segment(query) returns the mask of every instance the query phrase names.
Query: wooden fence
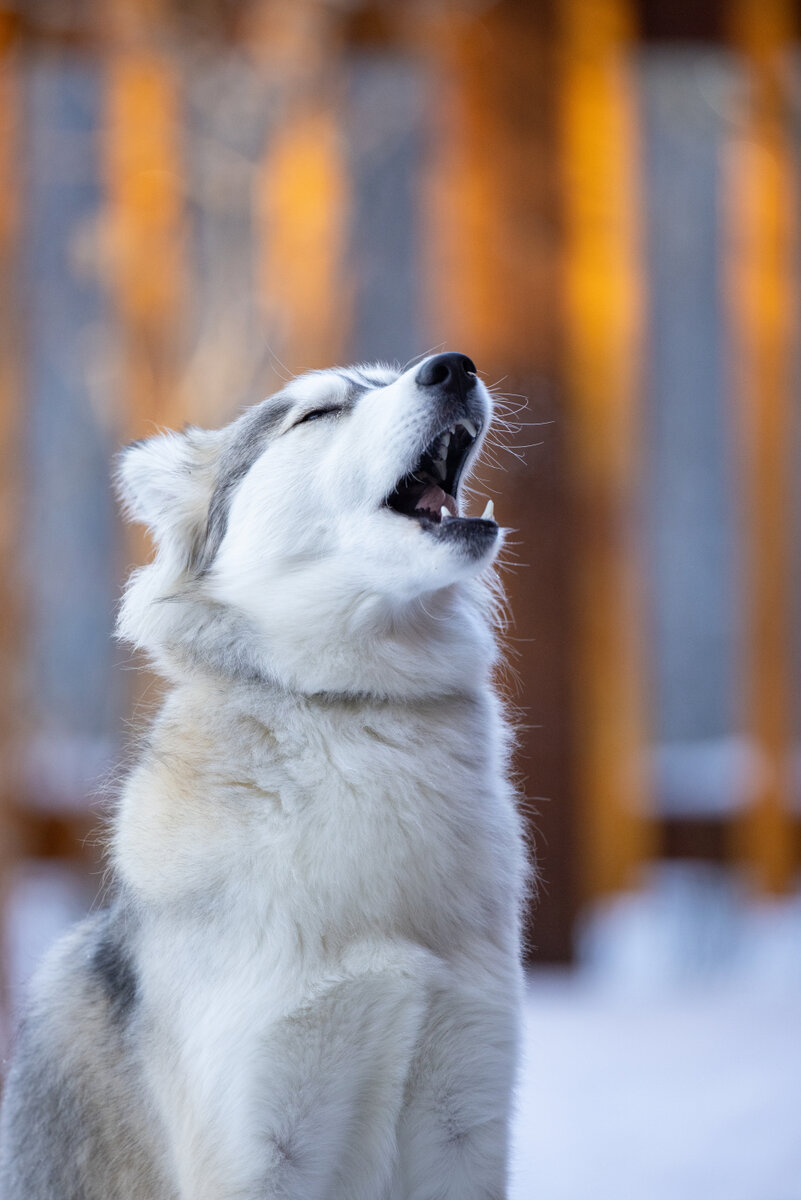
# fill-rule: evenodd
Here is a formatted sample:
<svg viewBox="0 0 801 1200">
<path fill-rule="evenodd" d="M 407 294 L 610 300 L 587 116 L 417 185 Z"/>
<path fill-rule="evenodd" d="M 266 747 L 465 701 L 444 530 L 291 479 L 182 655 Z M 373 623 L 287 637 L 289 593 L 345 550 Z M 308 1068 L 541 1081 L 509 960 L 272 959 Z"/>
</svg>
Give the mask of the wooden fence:
<svg viewBox="0 0 801 1200">
<path fill-rule="evenodd" d="M 702 30 L 703 50 L 737 79 L 721 124 L 717 216 L 722 342 L 721 400 L 730 435 L 737 552 L 734 586 L 742 618 L 736 643 L 735 734 L 745 753 L 735 781 L 738 799 L 721 814 L 664 812 L 651 751 L 659 736 L 651 614 L 655 604 L 642 518 L 643 481 L 649 476 L 647 400 L 660 312 L 648 247 L 653 228 L 642 83 L 655 50 L 670 55 L 672 38 L 700 32 L 686 6 L 637 5 L 631 0 L 507 1 L 470 8 L 269 3 L 189 9 L 121 2 L 61 22 L 47 6 L 0 11 L 0 426 L 3 432 L 0 495 L 2 701 L 4 878 L 28 855 L 74 856 L 97 869 L 90 829 L 97 819 L 80 794 L 88 770 L 41 764 L 60 719 L 71 747 L 114 737 L 141 686 L 93 644 L 95 704 L 83 725 L 39 661 L 43 644 L 88 636 L 56 566 L 78 547 L 103 578 L 93 631 L 110 634 L 113 597 L 126 570 L 147 548 L 119 530 L 98 464 L 119 444 L 163 424 L 217 423 L 299 370 L 364 356 L 400 359 L 442 344 L 467 350 L 502 391 L 528 395 L 525 464 L 510 454 L 484 472 L 502 522 L 516 527 L 507 582 L 515 619 L 509 638 L 521 730 L 518 764 L 544 882 L 533 923 L 533 957 L 569 958 L 576 913 L 585 902 L 636 884 L 647 864 L 664 853 L 711 854 L 744 871 L 763 893 L 787 890 L 797 877 L 801 662 L 798 646 L 799 560 L 798 308 L 799 56 L 797 13 L 786 0 L 722 2 Z M 70 520 L 71 497 L 87 491 L 108 516 L 94 542 L 80 541 L 81 509 Z M 72 418 L 94 431 L 92 463 L 69 438 Z M 67 424 L 60 457 L 41 447 Z M 52 463 L 74 467 L 61 492 Z M 55 322 L 48 373 L 38 365 Z"/>
</svg>

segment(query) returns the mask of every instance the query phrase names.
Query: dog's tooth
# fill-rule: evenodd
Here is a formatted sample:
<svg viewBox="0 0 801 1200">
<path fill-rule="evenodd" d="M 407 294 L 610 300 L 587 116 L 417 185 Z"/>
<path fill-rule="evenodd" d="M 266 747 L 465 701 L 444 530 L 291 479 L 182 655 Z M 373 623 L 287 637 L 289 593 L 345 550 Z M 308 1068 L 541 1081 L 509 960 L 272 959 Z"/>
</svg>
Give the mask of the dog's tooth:
<svg viewBox="0 0 801 1200">
<path fill-rule="evenodd" d="M 452 519 L 452 515 L 447 508 L 443 505 L 440 510 L 441 518 L 443 521 L 447 519 Z"/>
<path fill-rule="evenodd" d="M 441 446 L 446 452 L 449 446 L 452 434 L 452 431 L 449 430 L 442 435 L 441 440 Z"/>
<path fill-rule="evenodd" d="M 487 504 L 483 513 L 481 519 L 486 520 L 494 520 L 494 502 L 490 499 Z"/>
<path fill-rule="evenodd" d="M 477 436 L 477 429 L 474 423 L 468 419 L 464 419 L 460 422 L 474 440 Z"/>
<path fill-rule="evenodd" d="M 454 435 L 456 431 L 456 426 L 454 425 L 449 428 L 449 435 Z"/>
</svg>

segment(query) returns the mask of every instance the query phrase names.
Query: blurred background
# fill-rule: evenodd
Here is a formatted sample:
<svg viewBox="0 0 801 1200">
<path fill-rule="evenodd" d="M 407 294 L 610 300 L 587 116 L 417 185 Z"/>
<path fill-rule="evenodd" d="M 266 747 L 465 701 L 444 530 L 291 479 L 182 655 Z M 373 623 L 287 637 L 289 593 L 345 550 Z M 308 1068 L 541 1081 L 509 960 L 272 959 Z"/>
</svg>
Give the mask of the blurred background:
<svg viewBox="0 0 801 1200">
<path fill-rule="evenodd" d="M 801 5 L 790 0 L 377 0 L 0 0 L 0 669 L 0 887 L 4 1037 L 33 964 L 60 929 L 95 903 L 101 885 L 104 800 L 130 737 L 157 703 L 158 687 L 110 637 L 122 581 L 148 545 L 121 525 L 109 486 L 110 464 L 119 445 L 165 425 L 220 424 L 303 369 L 458 348 L 507 399 L 509 421 L 477 488 L 512 529 L 505 576 L 513 614 L 503 686 L 519 716 L 518 772 L 541 881 L 529 915 L 529 1019 L 515 1161 L 515 1198 L 647 1197 L 651 1200 L 795 1200 L 801 1196 L 801 421 L 799 409 L 799 192 L 801 188 Z"/>
</svg>

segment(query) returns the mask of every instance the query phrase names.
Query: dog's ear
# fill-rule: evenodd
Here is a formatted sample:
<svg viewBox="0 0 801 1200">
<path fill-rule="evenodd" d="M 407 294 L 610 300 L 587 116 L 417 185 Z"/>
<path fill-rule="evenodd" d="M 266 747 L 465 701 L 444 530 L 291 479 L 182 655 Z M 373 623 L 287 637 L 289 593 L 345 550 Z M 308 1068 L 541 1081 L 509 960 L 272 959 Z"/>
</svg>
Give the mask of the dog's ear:
<svg viewBox="0 0 801 1200">
<path fill-rule="evenodd" d="M 190 559 L 205 528 L 211 499 L 215 485 L 223 432 L 189 427 L 182 433 L 169 431 L 127 446 L 120 454 L 115 479 L 126 517 L 144 524 L 149 528 L 158 547 L 178 552 L 182 558 Z"/>
</svg>

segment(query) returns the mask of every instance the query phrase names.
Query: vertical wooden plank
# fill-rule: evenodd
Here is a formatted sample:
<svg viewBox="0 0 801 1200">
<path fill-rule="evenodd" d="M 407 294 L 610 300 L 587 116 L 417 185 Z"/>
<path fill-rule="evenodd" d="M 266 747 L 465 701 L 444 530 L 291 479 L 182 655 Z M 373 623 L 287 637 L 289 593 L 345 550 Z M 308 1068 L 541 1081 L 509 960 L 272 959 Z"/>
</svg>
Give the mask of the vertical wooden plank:
<svg viewBox="0 0 801 1200">
<path fill-rule="evenodd" d="M 268 320 L 280 343 L 280 358 L 292 373 L 332 365 L 341 359 L 348 322 L 350 298 L 343 271 L 347 185 L 337 116 L 328 103 L 317 104 L 297 103 L 268 149 L 259 181 L 258 207 L 261 236 L 262 297 Z"/>
<path fill-rule="evenodd" d="M 202 425 L 217 425 L 235 414 L 243 404 L 256 402 L 269 392 L 271 331 L 265 328 L 260 292 L 254 195 L 280 96 L 280 81 L 249 55 L 246 44 L 198 44 L 185 52 L 183 106 L 184 177 L 186 182 L 186 302 L 183 312 L 187 344 L 182 380 L 184 394 L 191 397 L 192 420 Z"/>
<path fill-rule="evenodd" d="M 334 12 L 324 6 L 304 0 L 293 7 L 269 2 L 255 7 L 261 18 L 251 27 L 251 49 L 262 59 L 265 69 L 279 72 L 282 82 L 282 118 L 266 147 L 255 189 L 256 248 L 262 304 L 275 351 L 284 366 L 292 373 L 329 366 L 341 360 L 350 319 L 352 299 L 346 280 L 345 248 L 349 201 L 344 142 L 341 127 L 341 98 L 335 84 L 342 49 Z"/>
<path fill-rule="evenodd" d="M 180 425 L 185 417 L 178 376 L 179 347 L 178 322 L 183 291 L 183 201 L 180 123 L 181 113 L 178 65 L 167 58 L 156 43 L 160 29 L 158 5 L 153 5 L 152 22 L 140 28 L 132 4 L 117 0 L 110 21 L 112 48 L 109 58 L 105 148 L 111 288 L 120 321 L 123 363 L 123 394 L 127 418 L 124 422 L 133 437 L 153 430 L 153 424 Z"/>
<path fill-rule="evenodd" d="M 640 198 L 637 133 L 630 52 L 634 42 L 634 7 L 628 0 L 561 0 L 558 10 L 562 69 L 558 79 L 565 224 L 565 302 L 568 434 L 577 529 L 573 695 L 575 704 L 582 889 L 587 900 L 631 885 L 653 846 L 653 834 L 643 762 L 646 742 L 639 557 L 636 528 L 643 291 L 640 262 Z"/>
<path fill-rule="evenodd" d="M 739 421 L 746 608 L 744 660 L 744 726 L 756 752 L 750 800 L 735 830 L 736 852 L 754 886 L 766 893 L 787 891 L 798 867 L 798 849 L 791 816 L 792 689 L 790 648 L 798 615 L 791 612 L 792 538 L 799 533 L 791 529 L 793 428 L 799 417 L 793 377 L 796 348 L 794 323 L 797 319 L 798 197 L 792 152 L 786 54 L 799 33 L 791 0 L 736 0 L 730 10 L 730 37 L 743 58 L 747 74 L 745 106 L 727 161 L 728 300 L 734 345 L 733 389 Z"/>
<path fill-rule="evenodd" d="M 7 932 L 4 921 L 7 912 L 9 871 L 14 855 L 12 809 L 19 766 L 17 757 L 23 731 L 22 628 L 23 599 L 20 593 L 20 547 L 18 541 L 22 412 L 18 350 L 20 343 L 16 298 L 16 249 L 20 212 L 19 197 L 14 184 L 20 177 L 20 147 L 18 139 L 19 96 L 19 59 L 14 37 L 12 13 L 0 9 L 0 176 L 5 184 L 0 190 L 0 560 L 5 565 L 0 578 L 0 668 L 3 684 L 0 694 L 0 754 L 4 767 L 0 781 L 0 912 L 4 918 L 0 930 L 0 1057 L 6 1049 L 9 1035 L 9 1001 L 6 971 Z"/>
<path fill-rule="evenodd" d="M 112 764 L 117 734 L 118 694 L 109 675 L 115 594 L 116 517 L 108 480 L 115 431 L 106 422 L 107 395 L 98 387 L 108 334 L 104 293 L 97 277 L 96 233 L 103 208 L 97 129 L 103 93 L 101 70 L 95 56 L 49 54 L 30 48 L 25 83 L 26 210 L 21 240 L 26 304 L 26 486 L 23 515 L 27 553 L 29 650 L 27 668 L 31 691 L 32 732 L 26 747 L 26 802 L 44 810 L 84 811 L 88 796 Z"/>
<path fill-rule="evenodd" d="M 435 9 L 422 37 L 436 84 L 432 109 L 430 164 L 425 190 L 427 232 L 423 267 L 429 326 L 438 342 L 468 352 L 484 373 L 503 355 L 501 347 L 506 306 L 500 267 L 505 230 L 502 214 L 502 173 L 499 167 L 487 168 L 502 144 L 503 131 L 499 126 L 495 37 L 507 14 L 496 11 L 480 20 L 468 13 L 441 13 Z"/>
<path fill-rule="evenodd" d="M 649 46 L 639 52 L 638 65 L 644 204 L 644 250 L 648 280 L 647 359 L 644 375 L 642 449 L 648 469 L 641 483 L 643 545 L 649 594 L 647 619 L 654 804 L 660 819 L 699 820 L 732 812 L 738 803 L 743 756 L 739 698 L 740 601 L 733 435 L 729 389 L 728 336 L 720 271 L 721 157 L 731 129 L 731 107 L 742 79 L 728 50 L 698 46 Z"/>
<path fill-rule="evenodd" d="M 347 85 L 344 119 L 350 199 L 347 260 L 354 305 L 346 355 L 354 361 L 377 360 L 404 362 L 426 347 L 417 297 L 420 264 L 418 259 L 420 218 L 419 189 L 422 153 L 424 149 L 427 78 L 418 59 L 402 46 L 391 44 L 358 46 L 344 56 Z"/>
<path fill-rule="evenodd" d="M 491 381 L 495 370 L 513 379 L 554 383 L 556 319 L 553 306 L 559 231 L 554 155 L 553 48 L 551 3 L 532 6 L 523 0 L 505 0 L 478 14 L 448 9 L 432 13 L 418 34 L 421 51 L 427 53 L 433 80 L 429 105 L 429 165 L 424 187 L 425 227 L 421 269 L 429 328 L 452 347 L 460 340 Z"/>
<path fill-rule="evenodd" d="M 576 911 L 574 743 L 568 689 L 568 665 L 571 653 L 569 575 L 571 532 L 568 506 L 557 321 L 559 221 L 554 165 L 556 148 L 552 6 L 505 0 L 488 10 L 432 13 L 418 37 L 431 73 L 427 170 L 423 195 L 425 235 L 421 247 L 420 276 L 428 330 L 421 348 L 441 345 L 471 354 L 487 382 L 509 395 L 511 410 L 524 403 L 520 427 L 498 432 L 497 439 L 520 454 L 496 445 L 488 450 L 498 469 L 483 467 L 475 486 L 477 511 L 492 493 L 500 522 L 511 531 L 502 558 L 512 623 L 504 635 L 508 668 L 501 679 L 519 728 L 515 764 L 540 882 L 529 913 L 528 947 L 532 961 L 562 962 L 571 959 Z"/>
</svg>

